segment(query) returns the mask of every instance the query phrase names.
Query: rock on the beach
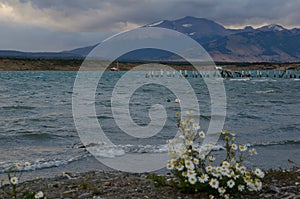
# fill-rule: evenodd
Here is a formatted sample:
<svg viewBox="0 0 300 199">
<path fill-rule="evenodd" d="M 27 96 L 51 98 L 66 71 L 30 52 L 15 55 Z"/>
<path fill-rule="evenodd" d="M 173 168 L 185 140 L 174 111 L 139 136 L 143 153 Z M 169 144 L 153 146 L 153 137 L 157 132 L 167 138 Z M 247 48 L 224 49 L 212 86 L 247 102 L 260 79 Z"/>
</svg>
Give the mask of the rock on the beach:
<svg viewBox="0 0 300 199">
<path fill-rule="evenodd" d="M 77 197 L 80 199 L 90 198 L 92 195 L 91 193 L 84 193 L 79 196 Z"/>
</svg>

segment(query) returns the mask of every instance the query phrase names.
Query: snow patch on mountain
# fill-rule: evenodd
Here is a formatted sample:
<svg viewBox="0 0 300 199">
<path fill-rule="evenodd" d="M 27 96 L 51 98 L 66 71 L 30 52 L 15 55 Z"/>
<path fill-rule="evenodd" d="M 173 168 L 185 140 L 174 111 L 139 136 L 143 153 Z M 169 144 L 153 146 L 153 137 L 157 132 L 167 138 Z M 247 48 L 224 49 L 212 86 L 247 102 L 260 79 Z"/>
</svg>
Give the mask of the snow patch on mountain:
<svg viewBox="0 0 300 199">
<path fill-rule="evenodd" d="M 192 24 L 182 24 L 183 27 L 187 28 L 192 26 Z"/>
<path fill-rule="evenodd" d="M 160 21 L 147 25 L 150 27 L 157 26 L 163 23 L 165 21 Z"/>
<path fill-rule="evenodd" d="M 258 30 L 265 31 L 282 31 L 286 29 L 281 26 L 276 24 L 270 24 L 272 25 L 267 25 L 259 28 Z"/>
</svg>

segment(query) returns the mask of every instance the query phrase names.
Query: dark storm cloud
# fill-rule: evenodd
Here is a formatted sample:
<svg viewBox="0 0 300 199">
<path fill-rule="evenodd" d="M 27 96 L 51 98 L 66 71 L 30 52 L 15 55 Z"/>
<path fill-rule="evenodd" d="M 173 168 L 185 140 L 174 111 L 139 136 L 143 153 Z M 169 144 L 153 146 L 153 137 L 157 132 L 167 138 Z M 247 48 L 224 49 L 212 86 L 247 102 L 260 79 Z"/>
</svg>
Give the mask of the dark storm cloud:
<svg viewBox="0 0 300 199">
<path fill-rule="evenodd" d="M 299 19 L 300 15 L 297 10 L 300 6 L 300 1 L 294 0 L 289 0 L 285 1 L 279 0 L 239 0 L 241 1 L 233 0 L 229 0 L 227 1 L 220 1 L 220 3 L 216 5 L 216 9 L 214 13 L 212 13 L 211 18 L 216 20 L 220 22 L 225 25 L 245 25 L 249 24 L 256 25 L 265 24 L 276 23 L 282 24 L 286 26 L 299 26 Z"/>
<path fill-rule="evenodd" d="M 208 18 L 215 20 L 220 23 L 230 26 L 241 26 L 249 24 L 258 25 L 268 23 L 279 23 L 288 26 L 299 26 L 300 13 L 297 9 L 300 7 L 300 1 L 296 0 L 289 0 L 285 1 L 279 0 L 192 0 L 168 0 L 164 1 L 154 0 L 83 0 L 68 0 L 64 1 L 58 0 L 20 0 L 21 4 L 26 4 L 30 3 L 34 9 L 45 11 L 51 18 L 59 23 L 64 23 L 69 22 L 69 27 L 72 26 L 76 29 L 100 30 L 103 31 L 113 29 L 120 29 L 130 27 L 130 24 L 135 25 L 141 25 L 164 19 L 173 19 L 180 18 L 187 15 Z M 67 17 L 78 19 L 77 24 L 66 20 Z M 64 26 L 68 29 L 68 23 Z"/>
<path fill-rule="evenodd" d="M 176 0 L 167 0 L 165 1 L 153 0 L 71 0 L 67 1 L 57 0 L 1 0 L 5 3 L 15 8 L 16 14 L 21 13 L 26 20 L 32 19 L 49 28 L 54 28 L 67 31 L 114 31 L 127 29 L 150 23 L 157 20 L 168 19 L 172 20 L 186 16 L 192 16 L 209 18 L 228 26 L 258 25 L 269 23 L 278 23 L 287 26 L 298 26 L 300 15 L 297 9 L 300 7 L 300 1 L 296 0 L 289 0 L 285 1 L 279 0 L 215 0 L 211 1 L 207 0 L 188 0 L 184 1 Z M 25 5 L 27 9 L 22 9 Z"/>
<path fill-rule="evenodd" d="M 31 41 L 27 44 L 28 48 L 39 49 L 38 45 L 49 46 L 49 49 L 68 49 L 74 46 L 87 45 L 87 43 L 97 43 L 100 39 L 91 40 L 87 42 L 85 36 L 88 34 L 79 32 L 103 32 L 107 34 L 133 28 L 154 22 L 167 19 L 172 20 L 188 16 L 201 17 L 211 19 L 228 27 L 242 27 L 246 25 L 250 25 L 259 26 L 272 23 L 279 24 L 289 27 L 300 27 L 300 13 L 298 9 L 300 6 L 300 0 L 195 0 L 93 0 L 0 0 L 0 24 L 7 24 L 0 29 L 1 37 L 0 44 L 4 44 L 8 41 L 19 41 L 25 45 L 26 41 Z M 12 38 L 5 41 L 3 35 Z M 40 39 L 40 42 L 30 42 L 35 39 Z M 25 36 L 26 40 L 18 39 Z M 53 41 L 57 41 L 57 45 L 54 45 Z M 10 44 L 17 46 L 16 42 Z M 89 38 L 97 38 L 91 36 L 90 33 Z M 56 38 L 49 42 L 52 38 Z"/>
<path fill-rule="evenodd" d="M 69 50 L 85 46 L 94 45 L 100 42 L 105 39 L 113 33 L 97 33 L 75 32 L 68 32 L 52 31 L 44 28 L 38 27 L 33 26 L 29 27 L 26 25 L 11 26 L 11 24 L 6 23 L 2 23 L 0 31 L 0 50 L 15 50 L 36 52 L 49 51 L 56 51 Z"/>
</svg>

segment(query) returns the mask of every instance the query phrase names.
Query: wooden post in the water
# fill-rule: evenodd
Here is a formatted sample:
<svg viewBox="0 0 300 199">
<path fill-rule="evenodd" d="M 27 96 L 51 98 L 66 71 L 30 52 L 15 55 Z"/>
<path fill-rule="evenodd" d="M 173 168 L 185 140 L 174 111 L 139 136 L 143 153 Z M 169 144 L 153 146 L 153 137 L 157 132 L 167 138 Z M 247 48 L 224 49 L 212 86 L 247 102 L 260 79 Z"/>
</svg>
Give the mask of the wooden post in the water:
<svg viewBox="0 0 300 199">
<path fill-rule="evenodd" d="M 150 71 L 149 71 L 145 74 L 145 78 L 150 78 Z"/>
<path fill-rule="evenodd" d="M 188 71 L 187 70 L 183 71 L 186 73 L 184 74 L 187 79 L 188 75 Z"/>
</svg>

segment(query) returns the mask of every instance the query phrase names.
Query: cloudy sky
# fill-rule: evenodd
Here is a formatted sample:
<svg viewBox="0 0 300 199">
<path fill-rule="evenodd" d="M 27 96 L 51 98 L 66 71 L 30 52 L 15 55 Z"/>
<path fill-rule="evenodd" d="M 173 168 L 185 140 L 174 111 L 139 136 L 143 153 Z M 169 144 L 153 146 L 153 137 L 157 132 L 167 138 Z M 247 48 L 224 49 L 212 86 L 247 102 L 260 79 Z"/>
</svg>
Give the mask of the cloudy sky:
<svg viewBox="0 0 300 199">
<path fill-rule="evenodd" d="M 112 35 L 121 31 L 130 29 L 164 19 L 171 20 L 189 16 L 201 17 L 211 19 L 227 27 L 234 28 L 238 28 L 250 25 L 256 27 L 268 24 L 280 24 L 289 28 L 296 27 L 300 27 L 300 0 L 163 0 L 53 0 L 0 0 L 0 49 L 4 49 L 28 51 L 60 51 L 95 44 Z"/>
</svg>

